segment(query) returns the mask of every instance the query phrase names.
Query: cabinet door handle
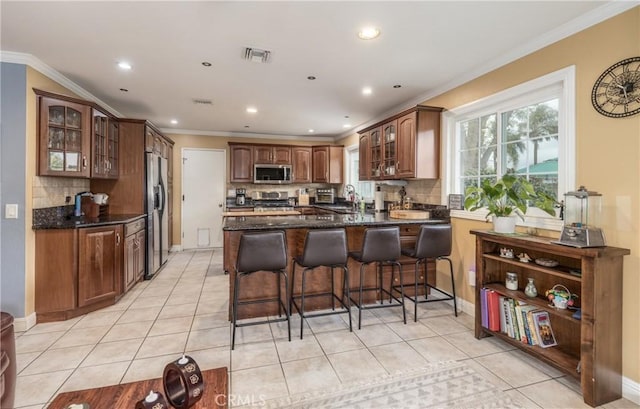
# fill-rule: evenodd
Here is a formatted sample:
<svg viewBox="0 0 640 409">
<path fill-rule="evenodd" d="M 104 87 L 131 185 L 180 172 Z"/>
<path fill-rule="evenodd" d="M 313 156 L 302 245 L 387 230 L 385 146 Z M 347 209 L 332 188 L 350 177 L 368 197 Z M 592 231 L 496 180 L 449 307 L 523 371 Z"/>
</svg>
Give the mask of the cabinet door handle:
<svg viewBox="0 0 640 409">
<path fill-rule="evenodd" d="M 395 168 L 396 168 L 397 171 L 399 167 L 399 163 L 401 162 L 396 162 Z"/>
<path fill-rule="evenodd" d="M 87 162 L 86 157 L 87 156 L 83 155 L 82 162 L 83 169 L 86 169 L 87 165 Z"/>
<path fill-rule="evenodd" d="M 121 241 L 121 238 L 119 233 L 116 233 L 116 245 L 119 246 Z"/>
</svg>

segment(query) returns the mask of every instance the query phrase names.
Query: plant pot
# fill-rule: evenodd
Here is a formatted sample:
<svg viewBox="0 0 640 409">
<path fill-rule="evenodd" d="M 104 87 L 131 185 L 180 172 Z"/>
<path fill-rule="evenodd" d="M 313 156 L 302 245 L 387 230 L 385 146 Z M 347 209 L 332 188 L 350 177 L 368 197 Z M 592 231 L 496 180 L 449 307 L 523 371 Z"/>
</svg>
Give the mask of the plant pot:
<svg viewBox="0 0 640 409">
<path fill-rule="evenodd" d="M 494 216 L 493 219 L 494 228 L 494 232 L 499 233 L 515 233 L 516 218 L 515 216 L 503 217 L 498 217 Z"/>
</svg>

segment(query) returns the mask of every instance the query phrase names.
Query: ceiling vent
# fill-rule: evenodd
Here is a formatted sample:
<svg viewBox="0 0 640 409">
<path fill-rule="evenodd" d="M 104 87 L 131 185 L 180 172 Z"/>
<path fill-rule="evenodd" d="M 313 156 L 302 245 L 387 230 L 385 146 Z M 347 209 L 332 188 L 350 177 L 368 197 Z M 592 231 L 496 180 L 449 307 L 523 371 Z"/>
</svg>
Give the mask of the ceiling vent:
<svg viewBox="0 0 640 409">
<path fill-rule="evenodd" d="M 197 105 L 212 105 L 212 100 L 204 99 L 193 99 L 193 103 Z"/>
<path fill-rule="evenodd" d="M 250 61 L 254 62 L 265 63 L 269 62 L 271 52 L 269 51 L 256 48 L 246 47 L 244 50 L 243 58 Z"/>
</svg>

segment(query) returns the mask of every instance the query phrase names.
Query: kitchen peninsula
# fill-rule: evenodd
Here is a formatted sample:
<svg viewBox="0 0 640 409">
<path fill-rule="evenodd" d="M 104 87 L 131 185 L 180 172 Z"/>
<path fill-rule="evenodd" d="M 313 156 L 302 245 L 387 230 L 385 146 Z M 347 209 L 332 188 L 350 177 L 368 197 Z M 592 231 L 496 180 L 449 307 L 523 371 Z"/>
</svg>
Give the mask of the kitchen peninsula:
<svg viewBox="0 0 640 409">
<path fill-rule="evenodd" d="M 224 270 L 230 275 L 230 315 L 233 301 L 236 257 L 241 236 L 244 232 L 272 230 L 284 230 L 286 234 L 287 255 L 289 260 L 287 267 L 287 273 L 291 272 L 291 258 L 303 253 L 306 234 L 309 229 L 328 228 L 346 228 L 348 251 L 356 251 L 361 249 L 365 228 L 383 226 L 399 226 L 402 247 L 410 247 L 414 245 L 420 225 L 425 223 L 434 224 L 450 223 L 448 217 L 421 219 L 398 219 L 390 218 L 387 213 L 378 213 L 358 212 L 360 213 L 287 216 L 241 217 L 225 217 L 223 224 L 224 242 Z M 257 272 L 244 282 L 239 296 L 242 301 L 266 297 L 277 297 L 277 287 L 269 272 Z M 243 319 L 277 314 L 277 304 L 244 305 L 238 312 L 238 318 Z M 330 287 L 330 269 L 326 267 L 319 267 L 325 271 L 311 276 L 306 285 L 307 293 L 321 292 Z M 413 269 L 414 261 L 402 257 L 401 262 L 404 273 L 403 285 L 413 284 L 414 278 Z M 350 273 L 350 289 L 358 288 L 360 278 L 357 263 L 350 259 L 348 266 Z M 309 297 L 306 309 L 321 309 L 331 307 L 327 299 Z M 371 285 L 375 283 L 374 265 L 369 265 L 365 285 Z M 434 262 L 430 260 L 428 267 L 430 273 L 427 279 L 429 283 L 435 285 Z M 383 286 L 388 289 L 390 282 L 390 271 L 385 268 L 383 275 Z M 296 281 L 293 295 L 299 295 L 301 283 Z M 342 290 L 342 283 L 338 280 L 334 283 L 337 294 Z M 368 302 L 373 301 L 374 295 L 370 295 L 364 299 Z M 413 288 L 404 288 L 407 293 L 412 294 Z M 400 284 L 397 277 L 395 284 Z"/>
</svg>

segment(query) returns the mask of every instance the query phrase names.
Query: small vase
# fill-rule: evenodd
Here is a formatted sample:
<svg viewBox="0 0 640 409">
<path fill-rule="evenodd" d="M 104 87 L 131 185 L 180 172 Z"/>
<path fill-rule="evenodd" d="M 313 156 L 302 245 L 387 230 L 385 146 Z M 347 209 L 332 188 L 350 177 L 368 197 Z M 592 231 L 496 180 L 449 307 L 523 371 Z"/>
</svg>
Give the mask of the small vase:
<svg viewBox="0 0 640 409">
<path fill-rule="evenodd" d="M 537 290 L 534 283 L 534 279 L 532 278 L 528 278 L 528 282 L 526 286 L 524 291 L 526 296 L 527 296 L 532 298 L 537 296 Z"/>
</svg>

